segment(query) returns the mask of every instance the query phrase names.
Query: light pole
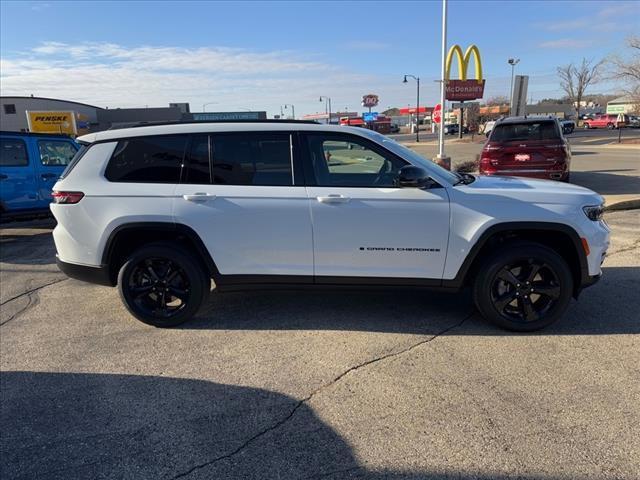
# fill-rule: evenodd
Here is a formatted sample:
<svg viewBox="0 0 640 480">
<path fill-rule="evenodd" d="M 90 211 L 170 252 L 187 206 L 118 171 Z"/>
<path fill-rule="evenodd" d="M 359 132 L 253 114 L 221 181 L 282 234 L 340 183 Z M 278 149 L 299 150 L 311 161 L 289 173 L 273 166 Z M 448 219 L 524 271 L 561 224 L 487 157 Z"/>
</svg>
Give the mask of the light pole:
<svg viewBox="0 0 640 480">
<path fill-rule="evenodd" d="M 520 59 L 509 58 L 507 63 L 511 65 L 512 72 L 511 79 L 510 99 L 509 110 L 509 116 L 513 115 L 512 114 L 513 91 L 514 87 L 514 74 L 515 66 L 519 63 Z"/>
<path fill-rule="evenodd" d="M 447 35 L 447 0 L 442 0 L 442 54 L 440 95 L 441 115 L 439 134 L 439 152 L 436 158 L 440 165 L 450 170 L 450 159 L 445 157 L 444 146 L 444 128 L 443 128 L 446 109 L 445 105 L 446 95 L 446 81 L 445 77 L 446 69 L 446 57 Z"/>
<path fill-rule="evenodd" d="M 207 105 L 217 104 L 220 102 L 209 102 L 202 105 L 202 111 L 205 112 L 205 109 Z"/>
<path fill-rule="evenodd" d="M 410 77 L 416 80 L 417 84 L 416 108 L 416 142 L 419 143 L 419 110 L 420 88 L 420 78 L 410 74 L 405 74 L 404 76 L 403 83 L 408 83 L 407 77 Z"/>
<path fill-rule="evenodd" d="M 291 107 L 292 113 L 292 119 L 295 120 L 295 109 L 294 105 L 290 104 L 285 104 L 284 107 L 284 109 L 287 109 L 287 107 Z"/>
<path fill-rule="evenodd" d="M 328 116 L 327 123 L 330 124 L 331 122 L 331 98 L 326 96 L 320 96 L 319 99 L 320 102 L 325 101 L 325 109 L 328 114 Z"/>
</svg>

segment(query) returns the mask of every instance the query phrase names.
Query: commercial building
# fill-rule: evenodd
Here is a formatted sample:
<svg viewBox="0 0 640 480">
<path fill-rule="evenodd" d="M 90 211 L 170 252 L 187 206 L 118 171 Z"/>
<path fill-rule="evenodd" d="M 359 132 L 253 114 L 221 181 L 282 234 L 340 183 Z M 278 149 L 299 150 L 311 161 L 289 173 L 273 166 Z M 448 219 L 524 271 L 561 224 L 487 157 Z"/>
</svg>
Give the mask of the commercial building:
<svg viewBox="0 0 640 480">
<path fill-rule="evenodd" d="M 96 106 L 83 103 L 59 99 L 41 97 L 25 96 L 2 96 L 0 99 L 0 130 L 7 131 L 19 131 L 26 132 L 30 130 L 26 111 L 41 111 L 74 112 L 79 129 L 89 131 L 95 129 L 98 124 L 98 112 L 103 109 Z"/>
<path fill-rule="evenodd" d="M 68 118 L 72 117 L 78 135 L 86 133 L 147 123 L 202 121 L 248 120 L 259 120 L 267 118 L 266 111 L 214 112 L 191 113 L 189 103 L 170 103 L 168 107 L 136 108 L 105 108 L 73 101 L 41 97 L 3 96 L 0 100 L 0 130 L 7 131 L 30 131 L 28 112 L 40 112 L 59 113 L 58 118 L 64 118 L 65 126 L 69 124 Z"/>
<path fill-rule="evenodd" d="M 608 102 L 607 104 L 606 113 L 609 114 L 631 114 L 640 112 L 640 103 L 637 99 L 635 100 L 630 96 L 622 96 Z"/>
</svg>

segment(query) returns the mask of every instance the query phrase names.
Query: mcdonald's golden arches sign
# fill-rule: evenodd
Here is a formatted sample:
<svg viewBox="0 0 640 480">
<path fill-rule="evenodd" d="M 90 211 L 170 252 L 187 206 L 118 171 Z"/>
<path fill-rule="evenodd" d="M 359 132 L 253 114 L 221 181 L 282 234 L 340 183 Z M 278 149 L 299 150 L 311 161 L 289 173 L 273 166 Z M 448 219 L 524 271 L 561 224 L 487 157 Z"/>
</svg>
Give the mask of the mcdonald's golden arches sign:
<svg viewBox="0 0 640 480">
<path fill-rule="evenodd" d="M 473 100 L 483 97 L 485 80 L 483 78 L 481 58 L 479 50 L 476 45 L 470 45 L 464 53 L 459 45 L 454 45 L 450 48 L 446 58 L 445 69 L 446 92 L 445 95 L 447 100 L 459 101 Z M 457 62 L 459 79 L 450 80 L 451 68 L 454 56 L 457 58 Z M 475 79 L 468 80 L 469 66 L 472 56 L 475 61 Z"/>
</svg>

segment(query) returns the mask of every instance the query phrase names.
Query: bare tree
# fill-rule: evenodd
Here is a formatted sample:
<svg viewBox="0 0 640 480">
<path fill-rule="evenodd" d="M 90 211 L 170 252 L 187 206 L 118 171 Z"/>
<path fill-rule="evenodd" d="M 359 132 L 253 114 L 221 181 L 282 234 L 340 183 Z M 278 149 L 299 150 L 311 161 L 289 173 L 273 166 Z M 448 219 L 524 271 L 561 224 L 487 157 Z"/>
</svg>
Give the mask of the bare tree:
<svg viewBox="0 0 640 480">
<path fill-rule="evenodd" d="M 608 63 L 611 67 L 612 71 L 611 78 L 624 82 L 625 86 L 625 93 L 631 97 L 636 105 L 636 110 L 640 110 L 640 37 L 636 36 L 631 36 L 627 38 L 626 42 L 631 54 L 628 58 L 624 58 L 618 55 L 613 55 L 608 59 Z"/>
<path fill-rule="evenodd" d="M 586 90 L 590 84 L 596 83 L 599 79 L 601 68 L 604 62 L 603 60 L 596 63 L 583 57 L 581 64 L 575 65 L 572 63 L 566 66 L 558 67 L 557 72 L 560 79 L 560 85 L 570 101 L 575 106 L 576 112 L 576 118 L 579 119 L 581 102 Z"/>
<path fill-rule="evenodd" d="M 495 95 L 497 96 L 490 97 L 485 103 L 486 106 L 495 106 L 508 105 L 509 103 L 509 98 L 505 96 L 499 95 Z"/>
</svg>

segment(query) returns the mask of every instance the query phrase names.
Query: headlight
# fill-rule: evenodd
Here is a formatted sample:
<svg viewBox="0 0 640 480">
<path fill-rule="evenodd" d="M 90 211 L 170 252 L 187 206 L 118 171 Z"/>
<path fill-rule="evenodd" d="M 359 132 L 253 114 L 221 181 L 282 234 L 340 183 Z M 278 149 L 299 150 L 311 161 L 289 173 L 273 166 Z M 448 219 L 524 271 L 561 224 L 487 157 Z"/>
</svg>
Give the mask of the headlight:
<svg viewBox="0 0 640 480">
<path fill-rule="evenodd" d="M 583 211 L 588 218 L 593 221 L 598 221 L 602 219 L 604 211 L 604 205 L 599 205 L 595 206 L 587 206 L 583 207 Z"/>
</svg>

